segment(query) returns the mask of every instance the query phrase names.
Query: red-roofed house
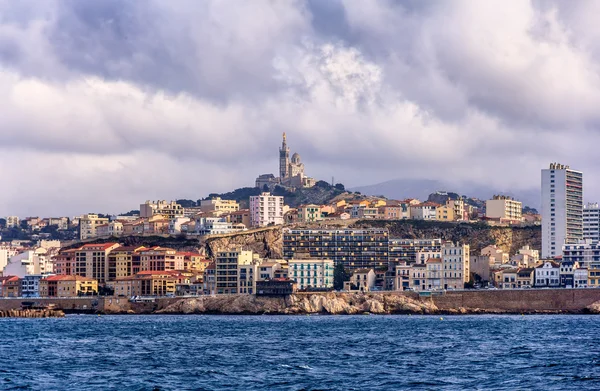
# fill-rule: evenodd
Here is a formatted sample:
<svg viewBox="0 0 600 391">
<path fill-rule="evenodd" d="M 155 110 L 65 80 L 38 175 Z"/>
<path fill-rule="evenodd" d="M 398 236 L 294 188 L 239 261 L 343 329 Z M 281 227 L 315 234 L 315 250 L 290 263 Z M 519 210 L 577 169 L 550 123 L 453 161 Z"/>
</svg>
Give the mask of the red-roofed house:
<svg viewBox="0 0 600 391">
<path fill-rule="evenodd" d="M 54 275 L 42 279 L 39 283 L 39 287 L 40 297 L 73 297 L 85 295 L 96 295 L 98 291 L 98 281 L 94 279 L 75 275 Z"/>
</svg>

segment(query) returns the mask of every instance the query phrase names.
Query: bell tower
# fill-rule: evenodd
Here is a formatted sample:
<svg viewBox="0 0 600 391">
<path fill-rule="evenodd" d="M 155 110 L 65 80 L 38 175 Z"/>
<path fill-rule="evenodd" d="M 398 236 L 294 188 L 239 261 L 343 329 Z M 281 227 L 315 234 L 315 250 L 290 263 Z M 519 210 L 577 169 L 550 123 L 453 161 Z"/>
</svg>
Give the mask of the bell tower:
<svg viewBox="0 0 600 391">
<path fill-rule="evenodd" d="M 289 177 L 289 149 L 286 142 L 286 134 L 284 131 L 283 135 L 283 139 L 281 148 L 279 150 L 279 159 L 280 177 L 280 181 L 282 182 Z"/>
</svg>

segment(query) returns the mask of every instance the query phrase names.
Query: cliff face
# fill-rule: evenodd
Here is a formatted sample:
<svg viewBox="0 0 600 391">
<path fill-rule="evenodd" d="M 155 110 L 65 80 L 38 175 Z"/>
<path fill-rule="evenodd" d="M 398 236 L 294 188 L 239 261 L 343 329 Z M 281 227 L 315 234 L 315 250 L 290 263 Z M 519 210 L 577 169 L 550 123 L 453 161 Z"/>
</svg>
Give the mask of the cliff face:
<svg viewBox="0 0 600 391">
<path fill-rule="evenodd" d="M 430 300 L 421 301 L 418 297 L 410 297 L 405 295 L 318 293 L 320 294 L 292 295 L 285 298 L 281 297 L 272 298 L 249 295 L 209 296 L 195 298 L 183 299 L 168 306 L 156 313 L 175 313 L 179 314 L 202 313 L 241 314 L 361 314 L 366 312 L 376 314 L 389 314 L 412 313 L 427 314 L 436 313 L 438 309 Z"/>
<path fill-rule="evenodd" d="M 217 252 L 231 250 L 238 248 L 246 250 L 251 250 L 263 257 L 275 259 L 282 258 L 283 251 L 282 246 L 282 232 L 281 227 L 274 226 L 251 230 L 238 233 L 218 235 L 215 235 L 205 239 L 204 245 L 208 256 L 213 257 Z"/>
<path fill-rule="evenodd" d="M 541 248 L 541 227 L 537 226 L 519 227 L 495 227 L 480 223 L 459 223 L 413 220 L 362 220 L 353 224 L 352 228 L 389 228 L 391 238 L 436 238 L 469 244 L 473 253 L 478 253 L 483 248 L 489 245 L 495 244 L 503 250 L 512 254 L 526 244 L 538 249 Z"/>
</svg>

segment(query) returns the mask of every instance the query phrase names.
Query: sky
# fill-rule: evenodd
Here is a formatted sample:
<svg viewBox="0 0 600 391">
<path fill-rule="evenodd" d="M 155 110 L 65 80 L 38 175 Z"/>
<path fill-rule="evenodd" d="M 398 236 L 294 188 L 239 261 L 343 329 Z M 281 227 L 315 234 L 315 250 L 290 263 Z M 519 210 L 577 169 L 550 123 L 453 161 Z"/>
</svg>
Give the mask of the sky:
<svg viewBox="0 0 600 391">
<path fill-rule="evenodd" d="M 311 177 L 344 183 L 348 187 L 372 184 L 398 178 L 445 180 L 483 184 L 515 191 L 540 188 L 540 170 L 557 161 L 584 172 L 585 202 L 600 199 L 600 186 L 596 180 L 600 140 L 600 31 L 597 27 L 600 1 L 473 1 L 267 0 L 27 1 L 0 0 L 0 170 L 3 182 L 0 198 L 0 216 L 72 216 L 90 212 L 117 213 L 137 209 L 145 200 L 199 199 L 209 194 L 252 185 L 259 174 L 278 172 L 278 149 L 284 131 L 292 152 L 299 152 Z"/>
</svg>

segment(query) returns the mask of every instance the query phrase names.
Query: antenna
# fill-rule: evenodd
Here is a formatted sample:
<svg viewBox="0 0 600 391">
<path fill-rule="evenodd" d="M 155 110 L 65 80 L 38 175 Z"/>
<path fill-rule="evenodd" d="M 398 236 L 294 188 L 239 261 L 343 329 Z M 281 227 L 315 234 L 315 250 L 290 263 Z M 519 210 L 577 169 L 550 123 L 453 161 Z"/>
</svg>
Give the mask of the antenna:
<svg viewBox="0 0 600 391">
<path fill-rule="evenodd" d="M 335 185 L 334 176 L 332 176 L 331 185 L 333 187 Z"/>
</svg>

